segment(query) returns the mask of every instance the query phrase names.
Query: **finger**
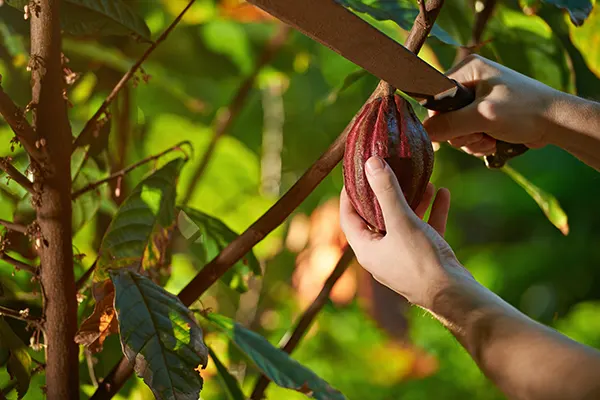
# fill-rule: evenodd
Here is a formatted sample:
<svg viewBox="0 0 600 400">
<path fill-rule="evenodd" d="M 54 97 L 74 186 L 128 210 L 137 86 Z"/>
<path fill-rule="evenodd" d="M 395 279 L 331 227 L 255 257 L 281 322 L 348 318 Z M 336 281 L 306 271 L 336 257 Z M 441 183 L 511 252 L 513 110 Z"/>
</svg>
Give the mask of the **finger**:
<svg viewBox="0 0 600 400">
<path fill-rule="evenodd" d="M 389 232 L 404 226 L 408 223 L 409 216 L 412 211 L 407 203 L 396 177 L 390 167 L 379 157 L 371 157 L 366 164 L 366 175 L 369 183 L 379 203 L 387 231 Z"/>
<path fill-rule="evenodd" d="M 434 229 L 443 237 L 445 234 L 451 198 L 449 190 L 445 188 L 440 188 L 437 193 L 436 197 L 434 201 L 428 222 L 430 226 Z"/>
<path fill-rule="evenodd" d="M 484 137 L 485 136 L 481 133 L 475 133 L 449 140 L 450 145 L 454 147 L 459 148 L 481 141 Z"/>
<path fill-rule="evenodd" d="M 422 122 L 431 139 L 435 141 L 445 141 L 476 133 L 484 132 L 487 130 L 488 122 L 477 109 L 477 101 L 463 108 L 450 112 L 436 114 Z"/>
<path fill-rule="evenodd" d="M 346 191 L 343 187 L 340 197 L 340 225 L 348 241 L 352 247 L 357 246 L 365 236 L 366 232 L 370 232 L 364 220 L 360 217 L 351 203 Z"/>
<path fill-rule="evenodd" d="M 461 147 L 462 150 L 469 154 L 476 155 L 476 156 L 493 154 L 496 150 L 496 140 L 487 137 L 475 143 L 474 143 Z"/>
<path fill-rule="evenodd" d="M 422 220 L 432 200 L 435 193 L 435 187 L 432 183 L 428 183 L 426 190 L 420 203 L 415 210 L 415 214 Z"/>
</svg>

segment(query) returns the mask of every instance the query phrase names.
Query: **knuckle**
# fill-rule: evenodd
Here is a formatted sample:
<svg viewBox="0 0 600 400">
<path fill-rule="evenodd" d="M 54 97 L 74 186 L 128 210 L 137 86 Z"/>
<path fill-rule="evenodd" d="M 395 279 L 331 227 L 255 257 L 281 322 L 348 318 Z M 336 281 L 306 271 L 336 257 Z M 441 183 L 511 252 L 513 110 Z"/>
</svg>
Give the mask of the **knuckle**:
<svg viewBox="0 0 600 400">
<path fill-rule="evenodd" d="M 499 117 L 499 113 L 498 106 L 494 103 L 485 99 L 484 101 L 480 102 L 478 106 L 478 111 L 482 117 L 488 121 L 493 122 L 498 121 Z"/>
</svg>

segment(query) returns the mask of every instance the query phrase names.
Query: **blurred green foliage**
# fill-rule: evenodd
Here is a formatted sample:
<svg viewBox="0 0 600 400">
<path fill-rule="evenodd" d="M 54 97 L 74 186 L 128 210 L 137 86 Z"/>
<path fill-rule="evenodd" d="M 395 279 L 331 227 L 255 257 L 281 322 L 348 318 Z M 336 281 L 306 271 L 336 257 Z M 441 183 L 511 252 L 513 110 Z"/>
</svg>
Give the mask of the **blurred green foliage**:
<svg viewBox="0 0 600 400">
<path fill-rule="evenodd" d="M 600 348 L 600 251 L 599 174 L 562 150 L 550 147 L 530 152 L 510 164 L 542 190 L 555 196 L 569 218 L 570 232 L 566 237 L 553 227 L 530 196 L 505 173 L 487 170 L 481 161 L 443 145 L 436 155 L 433 183 L 450 188 L 453 198 L 447 237 L 459 258 L 478 280 L 526 314 L 587 344 Z M 378 80 L 370 75 L 343 83 L 360 69 L 336 54 L 295 31 L 271 64 L 261 71 L 244 104 L 242 112 L 217 146 L 213 157 L 188 206 L 219 218 L 234 231 L 242 232 L 275 202 L 337 137 L 374 88 Z M 190 187 L 192 174 L 211 138 L 214 118 L 229 102 L 243 79 L 250 73 L 267 41 L 278 27 L 271 21 L 245 21 L 252 11 L 233 13 L 215 0 L 198 0 L 183 20 L 143 66 L 150 80 L 138 79 L 126 89 L 112 107 L 108 153 L 94 157 L 100 171 L 117 170 L 188 139 L 195 151 L 179 177 L 179 196 Z M 427 377 L 406 378 L 414 353 L 391 344 L 355 300 L 346 306 L 327 305 L 307 338 L 293 356 L 351 399 L 387 399 L 458 398 L 501 399 L 502 395 L 488 383 L 462 348 L 433 318 L 414 308 L 409 315 L 411 341 L 436 358 L 438 369 Z M 567 12 L 536 2 L 527 2 L 527 10 L 537 10 L 537 15 L 523 12 L 516 1 L 500 2 L 483 38 L 490 40 L 479 53 L 560 90 L 600 100 L 598 74 L 600 70 L 600 12 L 596 7 L 581 28 L 571 25 Z M 81 76 L 68 91 L 73 132 L 78 133 L 125 71 L 145 51 L 147 44 L 126 36 L 78 37 L 65 35 L 64 46 L 69 68 Z M 276 345 L 302 311 L 291 283 L 296 254 L 283 247 L 287 224 L 272 233 L 254 249 L 265 270 L 255 316 L 246 323 Z M 28 25 L 20 10 L 0 6 L 0 70 L 3 88 L 22 108 L 29 102 Z M 75 252 L 87 255 L 75 268 L 79 277 L 96 257 L 100 241 L 119 203 L 149 171 L 173 159 L 175 154 L 135 170 L 117 186 L 111 184 L 103 201 L 81 209 L 81 227 L 74 239 Z M 29 276 L 0 261 L 1 304 L 16 309 L 29 305 L 33 314 L 39 314 L 39 294 Z M 144 18 L 154 39 L 187 4 L 187 0 L 121 1 Z M 438 21 L 440 27 L 458 43 L 468 43 L 474 18 L 470 0 L 447 1 Z M 259 374 L 223 336 L 211 332 L 206 341 L 236 378 L 243 377 L 242 388 L 248 394 Z M 201 304 L 234 319 L 245 310 L 239 294 L 220 282 L 205 295 Z M 343 183 L 339 165 L 296 211 L 308 215 L 319 205 L 338 195 Z M 195 274 L 199 267 L 186 257 L 175 252 L 166 289 L 176 294 Z M 453 64 L 458 49 L 431 37 L 421 56 L 443 71 Z M 103 352 L 95 356 L 95 375 L 103 378 L 122 354 L 119 339 L 114 336 L 108 338 Z M 0 218 L 11 220 L 25 193 L 12 182 L 1 187 Z M 226 399 L 226 393 L 209 364 L 202 393 L 204 399 Z M 27 166 L 21 150 L 9 151 L 12 134 L 6 125 L 0 125 L 0 155 L 12 155 L 23 172 Z M 138 378 L 130 380 L 117 399 L 151 399 L 151 391 Z M 400 42 L 406 35 L 395 23 L 364 18 Z M 86 398 L 94 392 L 83 350 L 81 354 L 82 397 Z M 26 399 L 42 399 L 43 374 L 34 374 Z M 267 398 L 302 399 L 301 394 L 270 385 Z M 6 320 L 26 344 L 31 335 L 23 323 Z M 82 319 L 89 315 L 94 305 L 88 290 L 78 312 Z M 0 387 L 10 384 L 7 372 L 0 371 Z M 28 350 L 34 360 L 43 360 L 43 351 Z M 282 146 L 273 145 L 267 137 L 280 139 Z M 267 155 L 274 156 L 281 163 L 269 164 Z M 274 173 L 275 186 L 265 176 Z M 17 258 L 27 260 L 27 255 L 10 254 Z"/>
</svg>

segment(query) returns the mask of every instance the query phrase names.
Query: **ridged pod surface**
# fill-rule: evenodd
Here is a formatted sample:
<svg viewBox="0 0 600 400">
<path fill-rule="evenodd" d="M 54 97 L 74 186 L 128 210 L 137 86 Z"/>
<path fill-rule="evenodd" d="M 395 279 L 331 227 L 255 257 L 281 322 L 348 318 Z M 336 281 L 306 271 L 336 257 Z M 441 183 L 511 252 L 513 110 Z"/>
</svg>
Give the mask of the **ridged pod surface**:
<svg viewBox="0 0 600 400">
<path fill-rule="evenodd" d="M 371 156 L 380 156 L 390 165 L 398 180 L 408 203 L 413 210 L 418 206 L 426 189 L 433 170 L 434 154 L 432 144 L 425 129 L 411 107 L 410 103 L 400 96 L 390 94 L 375 98 L 368 103 L 357 117 L 347 137 L 343 166 L 345 187 L 350 201 L 358 213 L 371 227 L 380 232 L 385 233 L 385 225 L 380 206 L 367 180 L 365 173 L 365 163 Z"/>
</svg>

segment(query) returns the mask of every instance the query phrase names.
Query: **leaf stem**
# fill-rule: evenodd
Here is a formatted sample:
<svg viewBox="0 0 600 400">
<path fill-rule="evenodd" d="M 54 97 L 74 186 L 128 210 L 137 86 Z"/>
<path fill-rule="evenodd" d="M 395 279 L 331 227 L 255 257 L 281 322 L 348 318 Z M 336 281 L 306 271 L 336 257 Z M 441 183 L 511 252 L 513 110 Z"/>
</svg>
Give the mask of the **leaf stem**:
<svg viewBox="0 0 600 400">
<path fill-rule="evenodd" d="M 291 332 L 287 332 L 281 340 L 280 349 L 287 353 L 291 354 L 310 327 L 314 319 L 324 306 L 329 298 L 332 290 L 335 285 L 350 265 L 354 258 L 354 254 L 351 248 L 347 246 L 336 266 L 326 281 L 320 292 L 313 302 L 304 312 L 296 324 L 295 328 Z M 265 375 L 262 375 L 256 384 L 250 397 L 251 400 L 261 400 L 270 381 Z"/>
<path fill-rule="evenodd" d="M 15 259 L 4 252 L 2 250 L 0 253 L 0 259 L 15 267 L 16 271 L 22 270 L 26 271 L 32 274 L 37 276 L 39 272 L 39 268 Z"/>
<path fill-rule="evenodd" d="M 26 234 L 28 230 L 27 226 L 12 222 L 1 219 L 0 220 L 0 225 L 3 226 L 9 230 Z"/>
<path fill-rule="evenodd" d="M 40 324 L 40 320 L 38 318 L 32 317 L 28 315 L 28 310 L 16 310 L 2 306 L 0 306 L 0 316 L 5 316 L 14 319 L 38 325 Z"/>
</svg>

